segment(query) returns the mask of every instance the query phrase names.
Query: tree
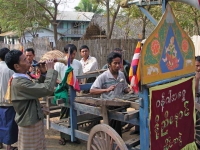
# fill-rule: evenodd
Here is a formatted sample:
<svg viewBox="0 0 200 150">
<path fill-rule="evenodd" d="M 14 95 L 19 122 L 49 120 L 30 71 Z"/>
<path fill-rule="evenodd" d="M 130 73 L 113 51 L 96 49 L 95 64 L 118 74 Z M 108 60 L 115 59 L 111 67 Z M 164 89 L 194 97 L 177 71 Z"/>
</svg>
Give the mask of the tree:
<svg viewBox="0 0 200 150">
<path fill-rule="evenodd" d="M 179 23 L 183 29 L 191 35 L 200 35 L 200 11 L 193 7 L 189 5 L 183 3 L 177 2 L 171 2 L 171 5 L 175 14 L 176 18 L 178 19 Z"/>
<path fill-rule="evenodd" d="M 19 37 L 22 37 L 24 34 L 25 29 L 27 29 L 27 27 L 31 27 L 29 29 L 29 32 L 31 32 L 31 28 L 33 29 L 33 25 L 36 21 L 39 25 L 40 26 L 45 26 L 47 25 L 47 21 L 42 17 L 45 13 L 34 1 L 18 0 L 19 1 L 12 0 L 6 1 L 8 0 L 0 0 L 1 5 L 0 6 L 0 12 L 1 10 L 0 19 L 0 23 L 3 31 L 13 30 L 18 32 Z M 35 31 L 36 29 L 36 28 L 34 29 Z"/>
<path fill-rule="evenodd" d="M 44 17 L 52 24 L 54 33 L 54 38 L 56 44 L 57 39 L 58 41 L 57 34 L 57 25 L 58 27 L 57 18 L 58 10 L 58 6 L 61 2 L 63 0 L 48 0 L 42 1 L 38 0 L 34 0 L 39 6 L 43 8 L 47 15 L 48 13 L 49 17 L 48 17 L 45 15 L 42 16 Z"/>
<path fill-rule="evenodd" d="M 116 19 L 120 9 L 120 0 L 111 1 L 109 0 L 93 0 L 94 2 L 99 4 L 105 7 L 106 7 L 106 11 L 107 25 L 107 29 L 106 33 L 107 39 L 111 39 L 112 34 L 115 22 Z M 110 18 L 111 16 L 112 20 Z"/>
<path fill-rule="evenodd" d="M 124 16 L 127 19 L 120 24 L 124 24 L 126 26 L 130 20 L 138 19 L 142 21 L 142 23 L 137 25 L 142 26 L 141 38 L 144 39 L 145 39 L 146 32 L 146 28 L 148 24 L 149 26 L 151 22 L 150 21 L 145 15 L 146 14 L 142 13 L 139 7 L 135 5 L 131 5 L 130 7 L 122 9 L 122 12 L 121 10 L 120 15 Z M 161 11 L 161 7 L 159 6 L 148 5 L 146 6 L 142 6 L 157 20 L 159 20 L 162 14 Z M 127 33 L 126 37 L 128 37 L 128 33 L 130 32 L 130 29 L 127 29 Z"/>
<path fill-rule="evenodd" d="M 81 0 L 78 5 L 79 6 L 74 7 L 75 10 L 79 12 L 92 12 L 98 14 L 100 14 L 104 12 L 104 11 L 101 7 L 100 9 L 100 5 L 97 3 L 93 3 L 93 0 Z"/>
</svg>

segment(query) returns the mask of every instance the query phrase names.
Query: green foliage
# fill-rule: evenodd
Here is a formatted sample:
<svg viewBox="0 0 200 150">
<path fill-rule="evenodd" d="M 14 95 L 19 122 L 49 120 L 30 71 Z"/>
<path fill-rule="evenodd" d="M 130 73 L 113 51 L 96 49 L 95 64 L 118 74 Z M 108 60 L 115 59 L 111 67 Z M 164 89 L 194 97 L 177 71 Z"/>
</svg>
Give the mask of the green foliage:
<svg viewBox="0 0 200 150">
<path fill-rule="evenodd" d="M 98 14 L 100 14 L 104 12 L 105 11 L 101 8 L 100 7 L 99 3 L 97 3 L 93 0 L 81 0 L 78 5 L 79 6 L 74 7 L 75 10 L 79 12 L 92 12 Z"/>
<path fill-rule="evenodd" d="M 36 2 L 33 0 L 8 0 L 10 1 L 4 0 L 0 0 L 0 23 L 0 27 L 1 25 L 3 32 L 12 30 L 13 31 L 17 31 L 20 37 L 22 36 L 24 31 L 27 27 L 32 27 L 30 28 L 35 29 L 37 28 L 33 28 L 35 23 L 36 23 L 40 26 L 47 26 L 48 24 L 47 17 L 48 17 L 40 6 L 38 6 Z"/>
<path fill-rule="evenodd" d="M 172 2 L 170 3 L 174 12 L 175 16 L 177 19 L 182 28 L 190 35 L 195 35 L 193 34 L 200 35 L 200 11 L 193 7 L 189 5 L 183 3 L 177 2 Z"/>
</svg>

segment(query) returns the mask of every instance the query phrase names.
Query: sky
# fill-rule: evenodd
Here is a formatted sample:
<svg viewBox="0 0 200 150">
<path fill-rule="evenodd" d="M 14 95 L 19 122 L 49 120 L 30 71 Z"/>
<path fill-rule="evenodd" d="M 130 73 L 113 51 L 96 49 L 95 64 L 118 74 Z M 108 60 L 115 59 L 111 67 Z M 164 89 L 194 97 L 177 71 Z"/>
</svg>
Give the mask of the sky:
<svg viewBox="0 0 200 150">
<path fill-rule="evenodd" d="M 61 11 L 74 11 L 74 7 L 77 6 L 80 1 L 81 0 L 64 0 L 60 2 L 62 3 L 60 5 L 59 3 L 58 9 Z"/>
</svg>

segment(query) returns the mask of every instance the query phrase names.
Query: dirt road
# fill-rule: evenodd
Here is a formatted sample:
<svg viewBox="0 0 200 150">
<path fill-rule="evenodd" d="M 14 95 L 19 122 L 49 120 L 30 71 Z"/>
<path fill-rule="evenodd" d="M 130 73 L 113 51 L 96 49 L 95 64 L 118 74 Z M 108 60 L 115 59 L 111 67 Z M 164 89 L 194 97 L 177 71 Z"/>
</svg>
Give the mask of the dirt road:
<svg viewBox="0 0 200 150">
<path fill-rule="evenodd" d="M 59 143 L 58 142 L 60 137 L 59 134 L 60 136 L 59 132 L 52 129 L 46 130 L 45 128 L 45 134 L 46 140 L 47 150 L 86 150 L 87 144 L 85 141 L 81 141 L 81 144 L 71 144 L 67 143 L 67 144 L 63 146 L 64 145 L 59 145 Z M 4 144 L 4 148 L 0 150 L 6 150 L 6 146 Z M 16 143 L 12 146 L 17 146 L 17 143 Z"/>
</svg>

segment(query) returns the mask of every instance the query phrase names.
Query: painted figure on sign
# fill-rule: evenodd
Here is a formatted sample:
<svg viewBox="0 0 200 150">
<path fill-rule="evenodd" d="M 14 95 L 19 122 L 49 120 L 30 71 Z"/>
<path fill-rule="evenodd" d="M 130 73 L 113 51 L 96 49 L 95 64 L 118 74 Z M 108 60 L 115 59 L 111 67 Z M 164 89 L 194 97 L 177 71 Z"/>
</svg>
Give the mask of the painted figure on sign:
<svg viewBox="0 0 200 150">
<path fill-rule="evenodd" d="M 161 59 L 165 62 L 166 62 L 167 68 L 170 70 L 176 70 L 174 69 L 178 68 L 179 64 L 179 59 L 177 57 L 177 51 L 175 47 L 174 41 L 174 37 L 173 35 L 170 39 L 170 42 L 167 48 L 165 48 L 166 50 L 166 57 Z"/>
</svg>

